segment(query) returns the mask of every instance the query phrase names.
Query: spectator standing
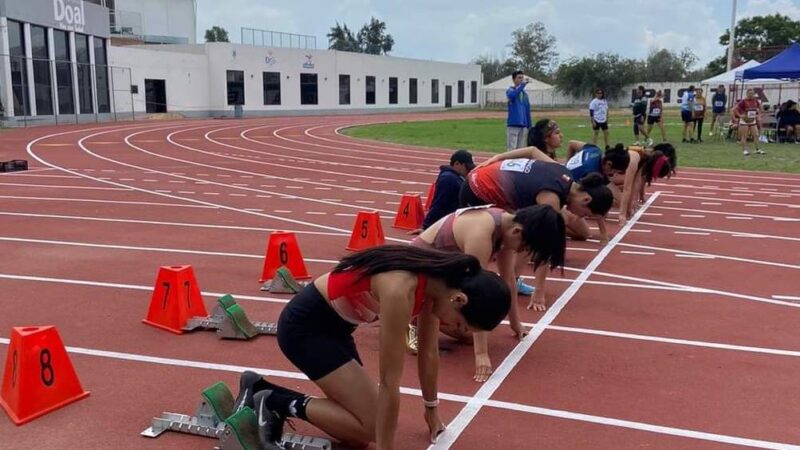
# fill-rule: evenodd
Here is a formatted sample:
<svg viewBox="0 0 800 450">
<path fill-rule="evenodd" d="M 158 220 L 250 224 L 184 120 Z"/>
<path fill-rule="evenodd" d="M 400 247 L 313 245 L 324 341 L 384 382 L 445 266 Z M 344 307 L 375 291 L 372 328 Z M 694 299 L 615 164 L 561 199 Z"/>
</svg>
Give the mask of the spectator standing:
<svg viewBox="0 0 800 450">
<path fill-rule="evenodd" d="M 649 107 L 649 111 L 647 119 L 647 130 L 648 136 L 652 136 L 652 129 L 654 124 L 658 124 L 661 132 L 662 142 L 667 142 L 666 133 L 663 121 L 663 108 L 662 91 L 658 90 L 656 93 L 654 98 L 650 101 Z M 649 139 L 648 144 L 652 146 L 652 139 Z"/>
<path fill-rule="evenodd" d="M 527 144 L 527 135 L 528 131 L 531 126 L 531 111 L 529 98 L 525 90 L 525 88 L 532 79 L 526 77 L 522 71 L 518 70 L 512 73 L 512 78 L 514 85 L 508 88 L 506 93 L 508 101 L 507 132 L 507 150 L 511 150 L 523 147 Z"/>
<path fill-rule="evenodd" d="M 705 117 L 706 113 L 706 100 L 703 94 L 702 88 L 695 91 L 695 100 L 693 110 L 693 117 L 695 126 L 697 133 L 697 138 L 696 142 L 702 143 L 702 130 Z"/>
<path fill-rule="evenodd" d="M 695 89 L 694 85 L 690 85 L 688 89 L 683 94 L 681 101 L 681 118 L 684 124 L 682 136 L 682 142 L 686 143 L 695 141 L 691 136 L 693 130 L 690 128 L 694 121 L 693 116 L 695 96 Z"/>
<path fill-rule="evenodd" d="M 648 100 L 645 94 L 644 86 L 639 85 L 637 89 L 633 100 L 631 104 L 633 117 L 633 132 L 635 137 L 635 141 L 633 145 L 637 146 L 641 144 L 640 137 L 640 131 L 645 140 L 645 145 L 652 145 L 648 131 L 644 128 L 645 122 L 645 117 L 647 110 Z"/>
<path fill-rule="evenodd" d="M 727 101 L 727 97 L 724 85 L 719 85 L 714 94 L 712 98 L 712 123 L 711 123 L 709 136 L 714 136 L 714 128 L 717 121 L 721 115 L 723 115 L 726 109 Z"/>
<path fill-rule="evenodd" d="M 604 94 L 604 89 L 598 88 L 595 93 L 595 98 L 589 103 L 589 113 L 593 131 L 592 144 L 596 146 L 597 142 L 598 132 L 602 129 L 604 140 L 605 148 L 609 148 L 608 141 L 608 104 Z"/>
</svg>

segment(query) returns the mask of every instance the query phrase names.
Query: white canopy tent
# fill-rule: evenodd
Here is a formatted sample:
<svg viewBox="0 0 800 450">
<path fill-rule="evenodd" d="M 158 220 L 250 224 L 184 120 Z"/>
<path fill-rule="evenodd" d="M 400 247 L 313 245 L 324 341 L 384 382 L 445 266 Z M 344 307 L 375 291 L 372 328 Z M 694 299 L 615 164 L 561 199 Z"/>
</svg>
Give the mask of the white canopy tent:
<svg viewBox="0 0 800 450">
<path fill-rule="evenodd" d="M 483 86 L 482 88 L 484 104 L 503 103 L 507 103 L 506 93 L 507 89 L 513 85 L 513 80 L 510 75 L 506 77 Z M 531 82 L 527 84 L 525 90 L 531 99 L 531 103 L 537 103 L 537 99 L 541 97 L 544 91 L 552 92 L 553 86 L 533 78 Z"/>
<path fill-rule="evenodd" d="M 706 79 L 701 82 L 702 85 L 716 86 L 721 84 L 726 86 L 734 83 L 739 84 L 754 84 L 758 85 L 767 84 L 784 84 L 789 82 L 777 79 L 754 79 L 748 80 L 736 79 L 737 72 L 743 72 L 744 70 L 753 68 L 762 64 L 754 60 L 749 60 L 743 64 L 729 71 L 722 73 L 710 78 Z"/>
</svg>

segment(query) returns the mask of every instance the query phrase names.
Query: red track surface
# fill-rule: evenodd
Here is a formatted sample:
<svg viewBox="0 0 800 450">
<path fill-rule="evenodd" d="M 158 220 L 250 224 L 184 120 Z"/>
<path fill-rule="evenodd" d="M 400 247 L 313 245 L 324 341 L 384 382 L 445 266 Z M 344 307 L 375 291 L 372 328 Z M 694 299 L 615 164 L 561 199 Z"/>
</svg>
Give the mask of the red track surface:
<svg viewBox="0 0 800 450">
<path fill-rule="evenodd" d="M 55 324 L 72 352 L 73 363 L 90 397 L 19 428 L 0 419 L 0 449 L 211 449 L 212 440 L 169 433 L 155 441 L 137 436 L 161 410 L 192 413 L 202 389 L 220 379 L 234 386 L 243 366 L 271 372 L 286 384 L 312 389 L 268 336 L 249 342 L 219 341 L 211 332 L 176 336 L 141 324 L 159 265 L 192 264 L 210 307 L 215 293 L 233 293 L 255 320 L 274 320 L 287 297 L 261 294 L 257 283 L 269 230 L 295 230 L 311 273 L 320 274 L 342 255 L 357 211 L 379 209 L 388 238 L 404 240 L 408 237 L 389 226 L 403 192 L 425 192 L 450 152 L 355 140 L 336 134 L 336 128 L 366 122 L 466 117 L 461 114 L 356 117 L 271 118 L 262 120 L 147 122 L 18 130 L 0 135 L 0 160 L 29 159 L 29 172 L 0 175 L 0 307 L 0 344 L 6 348 L 11 327 Z M 793 175 L 685 169 L 673 180 L 650 188 L 659 193 L 626 235 L 603 258 L 598 243 L 569 243 L 568 269 L 547 285 L 551 315 L 524 311 L 524 321 L 544 327 L 541 336 L 529 338 L 506 363 L 506 377 L 484 388 L 471 381 L 472 349 L 445 341 L 441 367 L 442 415 L 450 423 L 471 399 L 480 411 L 449 429 L 456 449 L 530 448 L 557 449 L 698 449 L 731 447 L 792 448 L 800 444 L 800 384 L 796 383 L 800 367 L 800 177 Z M 419 396 L 408 390 L 403 397 L 400 428 L 404 449 L 427 448 Z M 374 327 L 359 330 L 355 336 L 369 372 L 377 373 L 377 333 Z M 505 325 L 492 334 L 492 358 L 497 368 L 518 346 Z M 412 356 L 408 358 L 403 387 L 418 389 Z M 583 284 L 574 280 L 597 257 L 600 263 Z M 304 425 L 301 432 L 320 433 Z"/>
</svg>

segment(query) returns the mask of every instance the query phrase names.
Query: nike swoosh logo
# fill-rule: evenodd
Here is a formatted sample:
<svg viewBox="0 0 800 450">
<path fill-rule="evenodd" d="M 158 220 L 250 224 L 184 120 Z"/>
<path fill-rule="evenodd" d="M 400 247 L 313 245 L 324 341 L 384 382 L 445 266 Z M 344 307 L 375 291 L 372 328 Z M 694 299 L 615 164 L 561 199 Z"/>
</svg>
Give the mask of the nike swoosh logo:
<svg viewBox="0 0 800 450">
<path fill-rule="evenodd" d="M 262 417 L 266 417 L 267 413 L 265 413 L 264 404 L 264 397 L 262 397 L 261 400 L 259 408 L 258 422 L 259 426 L 264 426 L 267 424 L 266 420 L 262 420 Z"/>
<path fill-rule="evenodd" d="M 241 404 L 238 405 L 235 412 L 237 412 L 241 411 L 243 407 L 244 407 L 246 402 L 245 400 L 247 397 L 248 393 L 248 389 L 246 388 L 242 397 L 242 400 Z"/>
</svg>

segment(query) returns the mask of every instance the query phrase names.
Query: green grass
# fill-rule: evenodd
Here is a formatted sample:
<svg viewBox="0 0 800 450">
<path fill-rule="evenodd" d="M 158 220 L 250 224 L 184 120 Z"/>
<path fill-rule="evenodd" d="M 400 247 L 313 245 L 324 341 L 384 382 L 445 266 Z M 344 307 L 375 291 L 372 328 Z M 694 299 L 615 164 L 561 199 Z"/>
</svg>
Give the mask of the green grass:
<svg viewBox="0 0 800 450">
<path fill-rule="evenodd" d="M 342 131 L 347 135 L 359 138 L 429 147 L 452 148 L 463 148 L 476 151 L 501 152 L 505 150 L 505 121 L 501 119 L 488 119 L 477 119 L 430 121 L 372 125 L 352 128 Z M 748 157 L 742 156 L 740 144 L 731 142 L 721 142 L 707 135 L 710 117 L 704 127 L 704 144 L 681 144 L 682 125 L 678 117 L 666 117 L 667 139 L 676 146 L 680 167 L 696 167 L 753 170 L 800 173 L 800 144 L 759 144 L 768 154 L 764 156 L 752 155 Z M 557 117 L 564 136 L 564 143 L 557 153 L 560 159 L 564 157 L 568 140 L 590 141 L 592 132 L 585 117 Z M 612 146 L 615 142 L 632 143 L 633 137 L 631 126 L 625 124 L 627 117 L 613 115 L 610 119 L 609 141 Z M 654 127 L 652 136 L 655 142 L 660 142 L 660 132 Z M 602 135 L 597 142 L 602 145 Z"/>
</svg>

